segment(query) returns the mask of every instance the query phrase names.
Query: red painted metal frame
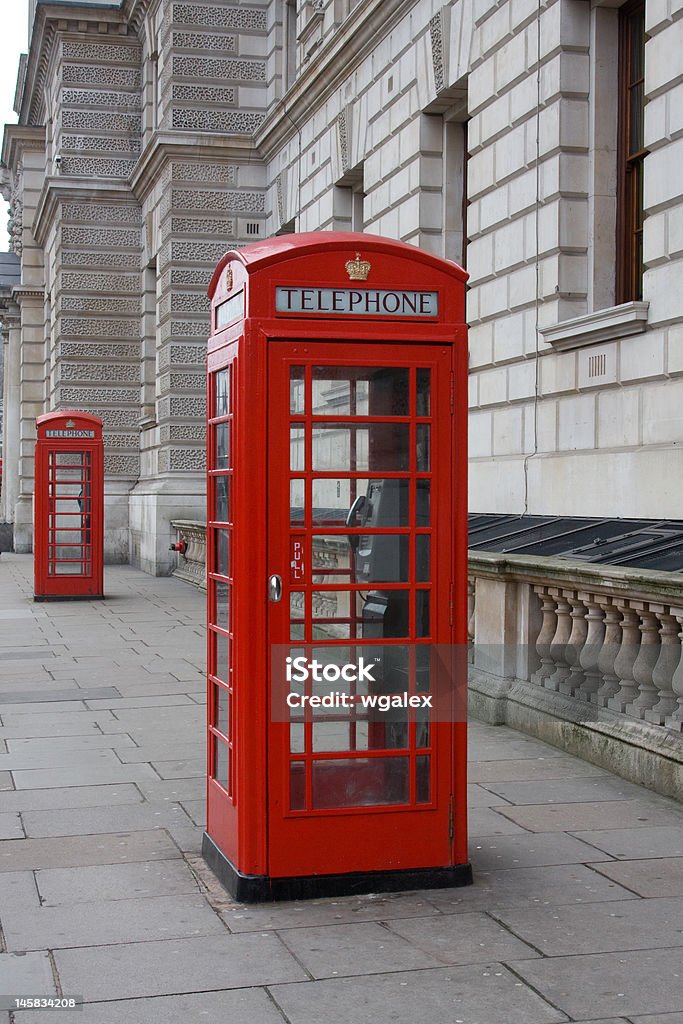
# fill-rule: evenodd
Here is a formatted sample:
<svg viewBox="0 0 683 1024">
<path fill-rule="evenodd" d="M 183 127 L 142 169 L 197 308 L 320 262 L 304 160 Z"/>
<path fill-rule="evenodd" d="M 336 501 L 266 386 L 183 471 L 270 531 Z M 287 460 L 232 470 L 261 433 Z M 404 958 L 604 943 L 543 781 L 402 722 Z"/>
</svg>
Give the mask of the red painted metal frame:
<svg viewBox="0 0 683 1024">
<path fill-rule="evenodd" d="M 275 368 L 296 347 L 299 362 L 346 360 L 363 367 L 368 359 L 409 366 L 428 364 L 437 349 L 450 371 L 439 385 L 439 420 L 449 437 L 452 455 L 447 466 L 441 465 L 442 494 L 450 489 L 451 500 L 443 535 L 451 537 L 447 551 L 432 552 L 432 562 L 453 567 L 441 583 L 439 643 L 466 645 L 466 477 L 467 351 L 464 318 L 464 270 L 408 245 L 370 235 L 320 233 L 277 238 L 226 254 L 215 271 L 209 291 L 214 325 L 218 306 L 230 299 L 238 318 L 211 333 L 208 357 L 208 415 L 212 419 L 214 373 L 230 364 L 234 369 L 232 408 L 231 569 L 233 585 L 231 617 L 232 725 L 233 769 L 229 791 L 215 779 L 212 746 L 215 729 L 215 682 L 211 679 L 208 705 L 209 753 L 207 833 L 236 869 L 245 875 L 272 877 L 312 870 L 323 873 L 467 863 L 466 796 L 466 727 L 464 721 L 438 724 L 437 808 L 397 810 L 385 807 L 351 812 L 284 813 L 282 803 L 282 777 L 289 760 L 288 725 L 271 721 L 268 680 L 271 643 L 289 635 L 289 612 L 285 631 L 277 627 L 277 605 L 268 605 L 265 587 L 269 573 L 285 571 L 283 565 L 272 565 L 273 546 L 282 553 L 283 534 L 274 533 L 269 552 L 267 542 L 275 518 L 268 461 L 269 411 L 275 433 L 284 397 L 269 376 L 269 352 Z M 440 305 L 438 319 L 424 322 L 387 317 L 277 316 L 274 305 L 275 286 L 350 287 L 344 264 L 358 252 L 372 264 L 368 282 L 350 282 L 354 288 L 437 290 Z M 210 677 L 214 675 L 212 635 L 217 632 L 213 588 L 214 431 L 207 431 L 209 526 L 208 646 Z M 419 833 L 428 814 L 435 814 L 446 837 L 449 815 L 454 821 L 453 836 L 427 861 L 409 833 Z M 373 858 L 354 861 L 355 850 L 363 844 L 368 821 L 377 821 Z M 273 465 L 273 481 L 287 476 L 286 467 Z M 452 416 L 446 395 L 453 388 Z M 281 848 L 285 829 L 289 853 Z M 308 844 L 316 855 L 303 857 Z M 451 627 L 445 609 L 453 608 Z M 428 347 L 420 360 L 419 346 Z"/>
<path fill-rule="evenodd" d="M 37 600 L 55 598 L 69 599 L 103 597 L 104 472 L 103 457 L 102 421 L 99 417 L 79 411 L 58 411 L 39 416 L 36 421 L 34 520 L 34 593 Z M 59 485 L 82 486 L 80 495 L 58 494 Z M 73 559 L 56 557 L 58 548 L 74 547 Z M 57 468 L 71 470 L 69 479 L 57 480 L 53 474 Z M 58 574 L 59 565 L 72 565 L 74 569 L 83 568 L 82 572 Z M 79 504 L 79 509 L 62 510 L 61 505 L 66 501 Z M 57 541 L 57 533 L 68 535 L 68 540 Z M 85 432 L 93 436 L 77 437 L 77 432 Z M 47 436 L 55 432 L 64 433 L 63 437 Z M 72 457 L 74 463 L 63 463 L 64 458 Z M 60 525 L 61 517 L 69 525 Z M 62 464 L 56 467 L 58 455 Z"/>
</svg>

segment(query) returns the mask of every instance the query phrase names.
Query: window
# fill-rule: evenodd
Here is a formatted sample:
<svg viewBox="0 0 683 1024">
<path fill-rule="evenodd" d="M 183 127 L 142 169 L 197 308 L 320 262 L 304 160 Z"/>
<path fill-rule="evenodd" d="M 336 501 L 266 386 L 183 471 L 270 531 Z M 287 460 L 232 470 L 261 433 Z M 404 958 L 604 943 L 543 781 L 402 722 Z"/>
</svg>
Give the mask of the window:
<svg viewBox="0 0 683 1024">
<path fill-rule="evenodd" d="M 644 80 L 645 12 L 644 0 L 631 0 L 619 10 L 619 123 L 618 156 L 617 233 L 617 303 L 623 303 L 642 299 L 643 259 L 643 169 L 646 152 L 644 145 Z"/>
<path fill-rule="evenodd" d="M 364 205 L 365 194 L 363 164 L 361 163 L 346 173 L 334 188 L 333 203 L 334 230 L 362 232 L 365 226 Z"/>
</svg>

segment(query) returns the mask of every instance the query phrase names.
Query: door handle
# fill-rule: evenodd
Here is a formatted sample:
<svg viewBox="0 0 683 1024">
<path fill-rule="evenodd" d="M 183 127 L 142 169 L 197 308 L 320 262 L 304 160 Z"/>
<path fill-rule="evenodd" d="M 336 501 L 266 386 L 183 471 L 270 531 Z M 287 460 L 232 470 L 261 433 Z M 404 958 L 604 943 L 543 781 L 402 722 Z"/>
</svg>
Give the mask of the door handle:
<svg viewBox="0 0 683 1024">
<path fill-rule="evenodd" d="M 282 581 L 280 575 L 274 574 L 269 577 L 268 584 L 268 595 L 270 602 L 275 603 L 280 602 L 282 595 Z"/>
</svg>

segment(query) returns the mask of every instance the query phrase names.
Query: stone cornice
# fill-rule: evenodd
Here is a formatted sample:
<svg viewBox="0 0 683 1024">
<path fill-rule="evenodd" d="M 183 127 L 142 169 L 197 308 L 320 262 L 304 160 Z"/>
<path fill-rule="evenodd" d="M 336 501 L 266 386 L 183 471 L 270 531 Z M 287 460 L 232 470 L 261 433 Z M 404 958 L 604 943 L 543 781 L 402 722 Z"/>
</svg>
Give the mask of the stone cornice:
<svg viewBox="0 0 683 1024">
<path fill-rule="evenodd" d="M 52 0 L 37 5 L 34 19 L 24 85 L 19 105 L 20 122 L 24 124 L 40 123 L 43 113 L 43 86 L 50 62 L 57 32 L 73 30 L 82 32 L 82 23 L 122 27 L 121 9 L 117 3 L 89 3 L 77 4 Z"/>
<path fill-rule="evenodd" d="M 159 131 L 154 133 L 150 141 L 143 151 L 130 178 L 131 189 L 141 202 L 158 180 L 162 169 L 169 160 L 175 158 L 187 159 L 195 157 L 209 158 L 214 161 L 227 162 L 248 157 L 256 152 L 252 136 L 238 137 L 230 137 L 228 142 L 225 135 L 203 132 L 167 132 Z"/>
<path fill-rule="evenodd" d="M 45 146 L 45 129 L 42 125 L 37 127 L 9 124 L 5 126 L 2 148 L 2 162 L 4 166 L 11 170 L 15 169 L 24 151 L 29 150 L 43 150 Z"/>
<path fill-rule="evenodd" d="M 132 196 L 130 186 L 125 182 L 100 181 L 95 184 L 95 179 L 60 176 L 46 178 L 38 200 L 33 223 L 33 233 L 37 243 L 43 248 L 46 241 L 48 232 L 56 214 L 59 203 L 66 200 L 100 200 L 130 202 Z"/>
<path fill-rule="evenodd" d="M 301 127 L 310 118 L 312 109 L 319 105 L 348 78 L 352 71 L 377 44 L 377 40 L 388 33 L 404 14 L 414 7 L 415 0 L 370 0 L 357 6 L 344 21 L 332 38 L 306 66 L 281 101 L 271 110 L 264 123 L 255 135 L 257 147 L 264 159 L 270 159 Z"/>
<path fill-rule="evenodd" d="M 43 301 L 45 297 L 45 293 L 43 288 L 37 288 L 29 286 L 17 285 L 12 290 L 12 299 L 16 302 L 20 304 L 23 299 L 39 299 Z"/>
</svg>

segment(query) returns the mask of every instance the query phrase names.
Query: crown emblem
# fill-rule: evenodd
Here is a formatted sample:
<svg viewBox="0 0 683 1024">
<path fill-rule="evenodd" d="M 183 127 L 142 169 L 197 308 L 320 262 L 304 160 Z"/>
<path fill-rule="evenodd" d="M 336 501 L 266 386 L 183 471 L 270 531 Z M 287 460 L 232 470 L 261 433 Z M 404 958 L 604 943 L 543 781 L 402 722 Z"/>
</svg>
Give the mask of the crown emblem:
<svg viewBox="0 0 683 1024">
<path fill-rule="evenodd" d="M 356 253 L 355 260 L 348 260 L 345 265 L 350 280 L 367 280 L 371 267 L 370 262 L 361 259 L 360 253 Z"/>
<path fill-rule="evenodd" d="M 69 419 L 65 424 L 66 428 L 74 428 L 76 425 L 73 419 Z"/>
</svg>

